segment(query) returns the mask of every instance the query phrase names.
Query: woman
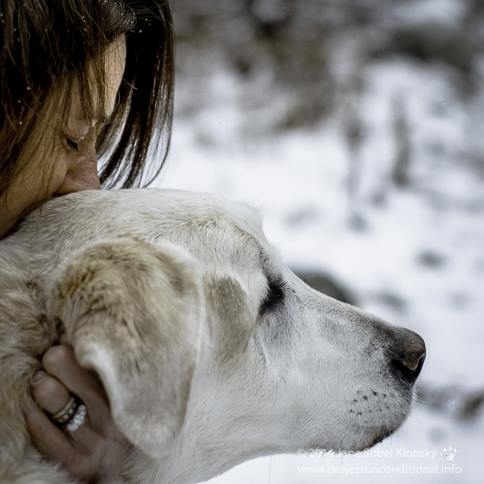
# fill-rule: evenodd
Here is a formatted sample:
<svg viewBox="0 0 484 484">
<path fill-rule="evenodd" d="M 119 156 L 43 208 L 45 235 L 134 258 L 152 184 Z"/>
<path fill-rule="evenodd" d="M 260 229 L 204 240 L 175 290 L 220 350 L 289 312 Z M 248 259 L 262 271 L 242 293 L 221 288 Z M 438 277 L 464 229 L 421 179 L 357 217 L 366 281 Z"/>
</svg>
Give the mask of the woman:
<svg viewBox="0 0 484 484">
<path fill-rule="evenodd" d="M 58 3 L 47 0 L 0 0 L 0 238 L 7 237 L 24 215 L 48 199 L 76 191 L 117 185 L 127 187 L 149 182 L 161 170 L 169 142 L 172 112 L 173 74 L 173 35 L 169 6 L 165 0 L 64 0 Z M 69 347 L 59 345 L 48 350 L 42 357 L 43 370 L 32 381 L 32 394 L 35 400 L 25 411 L 27 425 L 33 442 L 44 456 L 59 463 L 74 476 L 90 481 L 111 470 L 129 447 L 114 427 L 104 391 L 94 376 L 78 365 Z M 164 141 L 164 151 L 159 163 L 148 167 L 146 160 L 159 146 Z"/>
</svg>

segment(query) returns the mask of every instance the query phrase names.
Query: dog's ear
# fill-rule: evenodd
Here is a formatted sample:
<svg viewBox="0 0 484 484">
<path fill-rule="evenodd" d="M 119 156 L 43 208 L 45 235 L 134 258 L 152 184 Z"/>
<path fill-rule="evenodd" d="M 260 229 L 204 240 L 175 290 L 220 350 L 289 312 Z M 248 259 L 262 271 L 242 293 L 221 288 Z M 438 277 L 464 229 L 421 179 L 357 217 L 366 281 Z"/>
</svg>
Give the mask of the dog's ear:
<svg viewBox="0 0 484 484">
<path fill-rule="evenodd" d="M 196 364 L 200 345 L 203 305 L 200 279 L 195 261 L 186 251 L 169 244 L 153 244 L 126 238 L 98 243 L 76 254 L 55 273 L 48 297 L 48 312 L 51 317 L 59 318 L 65 326 L 67 340 L 73 347 L 80 364 L 95 371 L 102 380 L 109 398 L 113 417 L 118 427 L 133 444 L 151 457 L 160 457 L 177 435 L 184 420 L 192 379 Z"/>
</svg>

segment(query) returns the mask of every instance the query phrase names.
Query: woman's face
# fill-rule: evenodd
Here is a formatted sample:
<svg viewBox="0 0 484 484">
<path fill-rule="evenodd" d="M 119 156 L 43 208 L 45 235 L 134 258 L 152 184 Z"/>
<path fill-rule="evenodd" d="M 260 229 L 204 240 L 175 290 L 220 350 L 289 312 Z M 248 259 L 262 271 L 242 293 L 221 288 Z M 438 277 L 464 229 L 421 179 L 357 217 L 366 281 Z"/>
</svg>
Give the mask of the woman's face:
<svg viewBox="0 0 484 484">
<path fill-rule="evenodd" d="M 0 238 L 4 235 L 18 220 L 43 202 L 53 197 L 82 190 L 100 188 L 97 166 L 97 157 L 95 149 L 97 136 L 105 120 L 110 117 L 114 110 L 118 91 L 124 74 L 126 58 L 126 48 L 125 39 L 123 35 L 110 45 L 104 54 L 106 70 L 106 94 L 104 119 L 84 119 L 79 93 L 73 92 L 71 104 L 69 107 L 67 123 L 52 122 L 52 119 L 39 120 L 42 137 L 34 150 L 28 150 L 32 155 L 17 178 L 11 183 L 7 196 L 0 197 Z M 56 159 L 53 167 L 45 167 L 45 159 Z M 55 146 L 55 153 L 45 152 L 51 149 Z M 44 177 L 46 171 L 52 175 L 48 178 Z M 62 112 L 61 105 L 58 112 Z"/>
</svg>

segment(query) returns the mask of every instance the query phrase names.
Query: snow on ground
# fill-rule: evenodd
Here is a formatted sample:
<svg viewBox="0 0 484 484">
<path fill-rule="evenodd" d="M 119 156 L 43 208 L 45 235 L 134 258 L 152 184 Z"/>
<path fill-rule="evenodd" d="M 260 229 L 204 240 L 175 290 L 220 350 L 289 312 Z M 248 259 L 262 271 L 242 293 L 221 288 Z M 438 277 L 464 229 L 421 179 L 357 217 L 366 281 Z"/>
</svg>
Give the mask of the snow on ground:
<svg viewBox="0 0 484 484">
<path fill-rule="evenodd" d="M 360 194 L 350 203 L 344 188 L 348 169 L 348 154 L 341 136 L 338 122 L 327 123 L 312 130 L 264 139 L 243 139 L 236 135 L 240 114 L 231 104 L 230 96 L 221 96 L 211 109 L 191 119 L 179 118 L 175 124 L 172 153 L 164 174 L 154 185 L 212 192 L 254 205 L 263 213 L 267 237 L 277 246 L 290 266 L 318 269 L 331 274 L 355 294 L 361 307 L 393 323 L 414 329 L 426 339 L 428 356 L 420 379 L 425 382 L 482 390 L 483 384 L 484 299 L 481 294 L 484 284 L 484 181 L 461 165 L 440 160 L 422 148 L 416 153 L 419 161 L 412 173 L 415 183 L 408 189 L 388 189 L 388 169 L 392 151 L 388 114 L 396 87 L 406 94 L 406 104 L 416 139 L 436 140 L 446 147 L 457 146 L 465 124 L 439 71 L 422 73 L 410 65 L 396 64 L 376 67 L 369 75 L 371 86 L 363 103 L 371 103 L 370 138 L 362 153 L 363 177 Z M 467 424 L 417 404 L 412 415 L 397 433 L 364 455 L 303 455 L 266 457 L 246 463 L 211 481 L 215 484 L 264 483 L 288 484 L 330 482 L 372 482 L 376 480 L 398 482 L 472 483 L 480 478 L 479 463 L 484 454 L 484 417 Z M 225 86 L 222 72 L 216 81 L 218 93 L 230 92 L 234 86 Z M 383 199 L 375 203 L 374 196 L 379 186 L 383 191 Z M 438 262 L 433 266 L 423 264 L 426 254 Z M 357 214 L 361 229 L 356 231 L 351 221 Z M 440 103 L 445 105 L 436 119 L 434 106 Z M 388 303 L 388 295 L 398 299 L 397 306 Z M 457 155 L 450 151 L 447 160 Z"/>
</svg>

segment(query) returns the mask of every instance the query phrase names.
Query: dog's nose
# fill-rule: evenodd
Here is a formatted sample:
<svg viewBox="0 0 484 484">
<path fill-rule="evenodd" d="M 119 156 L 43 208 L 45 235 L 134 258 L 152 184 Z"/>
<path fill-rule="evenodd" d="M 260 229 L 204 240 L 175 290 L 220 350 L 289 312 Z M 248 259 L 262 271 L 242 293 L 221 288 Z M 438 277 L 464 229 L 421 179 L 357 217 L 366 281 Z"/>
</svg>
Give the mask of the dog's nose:
<svg viewBox="0 0 484 484">
<path fill-rule="evenodd" d="M 392 373 L 410 383 L 414 383 L 422 369 L 426 354 L 425 342 L 417 333 L 403 328 L 398 328 L 396 337 L 397 343 L 391 351 L 391 365 Z"/>
</svg>

